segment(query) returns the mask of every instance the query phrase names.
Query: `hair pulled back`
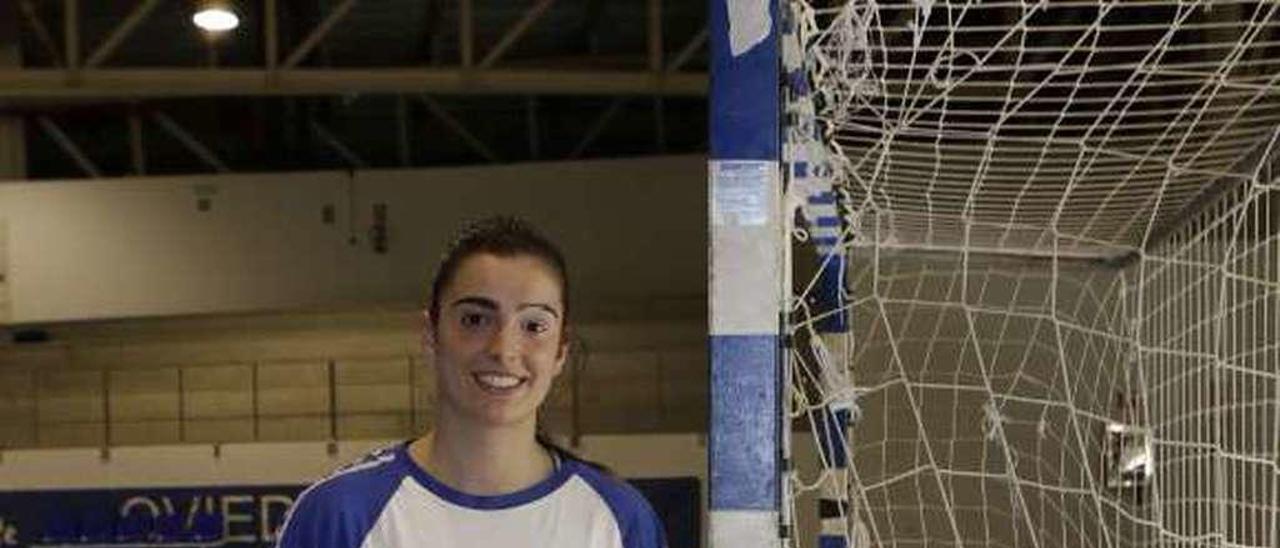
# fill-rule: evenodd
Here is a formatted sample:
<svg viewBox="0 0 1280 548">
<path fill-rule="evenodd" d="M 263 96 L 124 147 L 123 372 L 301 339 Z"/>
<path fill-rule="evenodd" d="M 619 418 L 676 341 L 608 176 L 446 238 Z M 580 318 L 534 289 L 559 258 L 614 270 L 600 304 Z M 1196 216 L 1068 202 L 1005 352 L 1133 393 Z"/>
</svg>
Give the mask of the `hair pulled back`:
<svg viewBox="0 0 1280 548">
<path fill-rule="evenodd" d="M 479 220 L 466 225 L 448 247 L 433 277 L 428 311 L 432 323 L 438 325 L 440 309 L 440 300 L 444 292 L 453 281 L 461 265 L 466 259 L 479 254 L 489 254 L 501 257 L 530 256 L 539 260 L 552 271 L 558 280 L 560 287 L 563 324 L 567 329 L 569 321 L 569 288 L 566 262 L 560 249 L 528 223 L 518 218 L 509 216 L 496 216 Z"/>
</svg>

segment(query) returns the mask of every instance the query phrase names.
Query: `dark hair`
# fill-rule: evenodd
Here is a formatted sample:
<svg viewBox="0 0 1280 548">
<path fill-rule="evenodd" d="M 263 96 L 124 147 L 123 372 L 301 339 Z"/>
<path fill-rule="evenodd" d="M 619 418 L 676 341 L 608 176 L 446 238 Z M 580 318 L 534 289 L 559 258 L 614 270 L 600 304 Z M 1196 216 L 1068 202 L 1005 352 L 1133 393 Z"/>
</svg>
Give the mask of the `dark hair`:
<svg viewBox="0 0 1280 548">
<path fill-rule="evenodd" d="M 463 228 L 447 249 L 434 275 L 428 309 L 433 324 L 439 321 L 440 299 L 445 289 L 453 280 L 462 262 L 473 255 L 484 253 L 505 257 L 525 255 L 534 257 L 540 260 L 555 273 L 560 285 L 562 306 L 562 323 L 567 330 L 569 323 L 569 286 L 567 269 L 563 254 L 556 245 L 542 235 L 530 224 L 518 218 L 507 216 L 496 216 L 473 222 Z"/>
<path fill-rule="evenodd" d="M 562 310 L 562 342 L 567 344 L 570 336 L 569 320 L 570 316 L 568 271 L 563 254 L 557 246 L 524 220 L 509 216 L 495 216 L 472 222 L 463 228 L 447 249 L 433 277 L 428 311 L 432 324 L 439 324 L 440 299 L 448 285 L 453 281 L 463 261 L 474 255 L 485 253 L 502 257 L 529 256 L 536 258 L 553 271 L 558 279 L 561 292 Z M 564 458 L 573 459 L 609 473 L 608 468 L 601 464 L 585 460 L 567 449 L 555 443 L 547 433 L 539 415 L 535 437 L 538 444 Z"/>
</svg>

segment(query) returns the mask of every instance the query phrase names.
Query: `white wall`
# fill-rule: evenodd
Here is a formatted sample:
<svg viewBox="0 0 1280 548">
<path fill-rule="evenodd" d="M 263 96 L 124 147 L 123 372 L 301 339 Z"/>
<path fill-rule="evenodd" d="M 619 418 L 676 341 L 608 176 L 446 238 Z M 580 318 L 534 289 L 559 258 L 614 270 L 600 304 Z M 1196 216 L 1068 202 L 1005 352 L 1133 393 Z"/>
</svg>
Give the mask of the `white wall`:
<svg viewBox="0 0 1280 548">
<path fill-rule="evenodd" d="M 0 269 L 7 268 L 9 306 L 0 306 L 0 324 L 273 310 L 383 302 L 415 302 L 425 297 L 424 285 L 449 238 L 464 220 L 499 213 L 519 214 L 533 221 L 563 246 L 569 259 L 574 297 L 583 302 L 642 298 L 656 300 L 705 294 L 705 161 L 698 156 L 415 170 L 128 178 L 109 180 L 0 184 L 0 227 L 7 227 L 7 258 L 0 257 Z M 373 203 L 388 204 L 390 252 L 377 255 L 369 245 Z M 334 224 L 321 222 L 326 205 L 335 210 Z M 209 211 L 196 211 L 201 198 L 209 201 Z"/>
</svg>

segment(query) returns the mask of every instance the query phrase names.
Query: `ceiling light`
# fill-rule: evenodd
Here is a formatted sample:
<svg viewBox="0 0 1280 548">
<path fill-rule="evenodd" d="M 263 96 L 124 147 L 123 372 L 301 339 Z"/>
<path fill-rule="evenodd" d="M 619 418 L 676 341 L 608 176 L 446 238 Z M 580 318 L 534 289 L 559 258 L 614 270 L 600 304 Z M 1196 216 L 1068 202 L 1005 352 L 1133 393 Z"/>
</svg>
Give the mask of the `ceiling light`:
<svg viewBox="0 0 1280 548">
<path fill-rule="evenodd" d="M 192 22 L 198 27 L 209 32 L 225 32 L 239 27 L 239 17 L 232 11 L 225 7 L 214 7 L 205 7 L 196 12 L 192 18 Z"/>
</svg>

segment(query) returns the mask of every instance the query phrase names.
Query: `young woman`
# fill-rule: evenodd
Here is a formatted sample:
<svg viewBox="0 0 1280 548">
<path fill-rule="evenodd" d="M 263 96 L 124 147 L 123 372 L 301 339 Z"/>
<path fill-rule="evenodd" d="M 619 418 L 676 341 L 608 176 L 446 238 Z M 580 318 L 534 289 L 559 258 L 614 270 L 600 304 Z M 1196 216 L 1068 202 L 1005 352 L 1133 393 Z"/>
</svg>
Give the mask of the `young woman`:
<svg viewBox="0 0 1280 548">
<path fill-rule="evenodd" d="M 565 261 L 557 247 L 519 220 L 498 217 L 470 225 L 451 246 L 435 275 L 425 316 L 424 347 L 433 364 L 438 394 L 433 430 L 418 439 L 376 452 L 305 490 L 296 502 L 279 534 L 280 547 L 411 547 L 434 548 L 527 547 L 570 548 L 662 548 L 665 544 L 661 523 L 642 495 L 621 481 L 548 442 L 538 431 L 537 411 L 564 366 L 568 352 L 569 298 Z"/>
</svg>

